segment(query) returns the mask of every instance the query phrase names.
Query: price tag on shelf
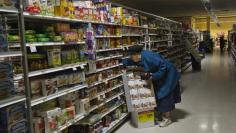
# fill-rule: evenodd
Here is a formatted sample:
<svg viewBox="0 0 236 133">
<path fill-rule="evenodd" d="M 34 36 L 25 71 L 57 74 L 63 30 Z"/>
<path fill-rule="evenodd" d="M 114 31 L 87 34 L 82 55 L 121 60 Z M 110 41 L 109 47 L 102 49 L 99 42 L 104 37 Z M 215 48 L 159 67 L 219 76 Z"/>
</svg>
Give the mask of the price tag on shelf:
<svg viewBox="0 0 236 133">
<path fill-rule="evenodd" d="M 84 69 L 84 65 L 81 65 L 80 68 L 83 69 Z"/>
<path fill-rule="evenodd" d="M 75 71 L 78 69 L 75 67 L 72 68 L 74 72 Z"/>
<path fill-rule="evenodd" d="M 118 100 L 122 99 L 120 98 L 122 97 L 118 96 Z"/>
<path fill-rule="evenodd" d="M 30 50 L 32 53 L 37 52 L 36 46 L 33 46 L 31 43 L 29 46 Z"/>
<path fill-rule="evenodd" d="M 124 47 L 123 45 L 122 50 L 125 51 L 125 46 Z"/>
<path fill-rule="evenodd" d="M 173 43 L 172 45 L 172 41 L 168 41 L 168 47 L 172 47 Z"/>
</svg>

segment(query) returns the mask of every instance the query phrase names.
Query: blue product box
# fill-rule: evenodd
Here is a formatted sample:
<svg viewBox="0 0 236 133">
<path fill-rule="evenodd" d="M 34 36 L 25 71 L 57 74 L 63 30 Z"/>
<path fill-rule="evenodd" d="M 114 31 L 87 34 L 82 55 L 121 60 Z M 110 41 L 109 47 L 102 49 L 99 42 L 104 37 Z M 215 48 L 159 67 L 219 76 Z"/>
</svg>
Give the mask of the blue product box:
<svg viewBox="0 0 236 133">
<path fill-rule="evenodd" d="M 4 52 L 8 51 L 8 46 L 6 36 L 5 36 L 2 34 L 0 34 L 0 52 Z"/>
<path fill-rule="evenodd" d="M 28 128 L 27 127 L 27 123 L 25 119 L 23 120 L 22 120 L 16 123 L 9 125 L 7 126 L 9 127 L 0 127 L 0 133 L 27 133 Z"/>
<path fill-rule="evenodd" d="M 9 63 L 5 62 L 7 63 L 0 62 L 0 80 L 3 78 L 7 78 L 5 77 L 13 79 L 13 70 L 12 63 Z"/>
<path fill-rule="evenodd" d="M 13 105 L 0 109 L 0 126 L 3 127 L 7 127 L 12 124 L 17 123 L 23 119 L 25 119 L 26 113 L 25 104 L 23 103 L 19 103 L 14 105 Z"/>
</svg>

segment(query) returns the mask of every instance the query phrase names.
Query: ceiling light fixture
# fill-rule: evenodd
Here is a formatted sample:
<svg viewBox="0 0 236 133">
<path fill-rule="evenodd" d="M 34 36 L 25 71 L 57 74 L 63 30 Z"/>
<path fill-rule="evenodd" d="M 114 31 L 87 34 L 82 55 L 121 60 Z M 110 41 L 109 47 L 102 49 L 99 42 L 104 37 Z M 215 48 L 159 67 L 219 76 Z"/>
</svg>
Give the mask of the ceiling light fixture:
<svg viewBox="0 0 236 133">
<path fill-rule="evenodd" d="M 210 0 L 201 0 L 204 7 L 208 13 L 208 14 L 215 23 L 216 23 L 218 27 L 220 27 L 220 23 L 217 17 L 212 8 L 212 5 Z"/>
</svg>

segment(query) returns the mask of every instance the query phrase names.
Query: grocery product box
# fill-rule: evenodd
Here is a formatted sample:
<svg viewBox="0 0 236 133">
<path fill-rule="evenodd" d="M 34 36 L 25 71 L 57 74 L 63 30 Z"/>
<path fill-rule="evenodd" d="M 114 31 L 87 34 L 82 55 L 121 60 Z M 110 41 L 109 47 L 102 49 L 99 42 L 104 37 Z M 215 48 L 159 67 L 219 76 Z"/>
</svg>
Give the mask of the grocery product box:
<svg viewBox="0 0 236 133">
<path fill-rule="evenodd" d="M 33 123 L 34 133 L 44 133 L 45 128 L 43 119 L 40 117 L 37 117 L 33 118 Z"/>
<path fill-rule="evenodd" d="M 28 128 L 27 127 L 27 121 L 25 120 L 21 120 L 21 121 L 14 123 L 10 125 L 8 125 L 4 127 L 1 126 L 0 129 L 0 133 L 27 133 Z"/>
<path fill-rule="evenodd" d="M 47 54 L 48 59 L 48 63 L 49 67 L 56 67 L 61 65 L 61 49 L 59 48 L 55 48 L 51 49 L 48 49 Z"/>
<path fill-rule="evenodd" d="M 24 103 L 20 103 L 18 104 L 17 104 L 3 108 L 0 109 L 0 125 L 4 127 L 8 127 L 8 126 L 18 122 L 22 120 L 23 119 L 25 119 L 25 112 L 26 112 L 25 108 L 25 104 Z"/>
<path fill-rule="evenodd" d="M 0 7 L 13 8 L 15 8 L 16 10 L 17 2 L 19 0 L 0 0 Z"/>
<path fill-rule="evenodd" d="M 125 91 L 126 99 L 128 110 L 130 113 L 131 111 L 131 122 L 135 127 L 140 128 L 145 128 L 155 126 L 155 116 L 154 112 L 156 105 L 155 93 L 154 93 L 152 81 L 150 80 L 143 80 L 141 77 L 142 73 L 140 72 L 136 72 L 136 73 L 123 74 L 123 79 Z"/>
<path fill-rule="evenodd" d="M 52 78 L 50 79 L 44 79 L 42 82 L 42 90 L 43 96 L 47 96 L 56 92 L 57 90 L 57 78 Z"/>
<path fill-rule="evenodd" d="M 49 110 L 42 113 L 43 118 L 44 116 L 45 129 L 45 133 L 53 133 L 53 132 L 57 131 L 58 123 L 57 121 L 57 117 L 61 114 L 61 108 L 54 108 L 56 109 Z"/>
<path fill-rule="evenodd" d="M 138 128 L 146 128 L 155 126 L 155 120 L 154 109 L 150 109 L 152 110 L 149 110 L 141 112 L 132 112 L 131 115 L 131 120 L 133 125 Z"/>
<path fill-rule="evenodd" d="M 30 82 L 31 88 L 31 96 L 34 97 L 42 96 L 42 82 L 39 78 L 38 80 L 33 80 Z"/>
</svg>

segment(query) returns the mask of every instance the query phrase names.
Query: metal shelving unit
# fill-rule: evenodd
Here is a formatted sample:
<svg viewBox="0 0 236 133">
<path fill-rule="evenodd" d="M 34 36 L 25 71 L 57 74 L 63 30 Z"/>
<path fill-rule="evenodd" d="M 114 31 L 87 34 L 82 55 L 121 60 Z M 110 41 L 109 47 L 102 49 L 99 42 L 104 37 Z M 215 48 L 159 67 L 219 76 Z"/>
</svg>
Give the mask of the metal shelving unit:
<svg viewBox="0 0 236 133">
<path fill-rule="evenodd" d="M 96 50 L 97 54 L 98 52 L 102 52 L 111 51 L 122 50 L 122 48 L 111 48 L 109 49 L 102 49 Z"/>
<path fill-rule="evenodd" d="M 0 52 L 0 58 L 6 58 L 13 57 L 22 56 L 22 52 L 20 51 L 11 51 L 7 52 Z"/>
<path fill-rule="evenodd" d="M 86 63 L 81 63 L 69 64 L 58 67 L 45 69 L 35 71 L 29 72 L 28 77 L 33 77 L 42 75 L 56 72 L 65 70 L 70 69 L 75 69 L 79 67 L 83 69 L 85 65 L 86 67 L 87 63 L 85 62 Z"/>
<path fill-rule="evenodd" d="M 118 127 L 118 125 L 120 125 L 128 118 L 129 114 L 127 112 L 126 114 L 122 114 L 122 116 L 120 117 L 121 118 L 113 122 L 110 126 L 105 128 L 103 131 L 103 133 L 111 133 L 113 130 L 114 129 Z"/>
<path fill-rule="evenodd" d="M 25 96 L 12 96 L 14 97 L 10 97 L 6 99 L 2 100 L 0 100 L 0 108 L 3 108 L 7 106 L 12 105 L 17 103 L 22 102 L 26 100 Z"/>
<path fill-rule="evenodd" d="M 44 46 L 54 46 L 69 45 L 78 45 L 85 44 L 85 42 L 78 42 L 67 44 L 64 42 L 44 42 L 46 43 L 40 42 L 36 42 L 32 43 L 26 43 L 26 46 L 29 47 L 33 46 L 37 47 Z"/>
<path fill-rule="evenodd" d="M 30 72 L 28 66 L 28 59 L 27 48 L 32 47 L 43 47 L 77 45 L 86 44 L 86 42 L 77 42 L 69 44 L 62 42 L 47 42 L 43 43 L 39 42 L 30 43 L 26 43 L 25 38 L 25 22 L 33 20 L 38 20 L 46 22 L 56 22 L 79 23 L 84 23 L 89 25 L 96 24 L 115 26 L 123 28 L 133 28 L 145 30 L 145 34 L 129 34 L 123 33 L 120 35 L 96 36 L 95 34 L 95 39 L 120 39 L 120 40 L 124 37 L 135 37 L 139 38 L 144 37 L 143 41 L 146 47 L 150 47 L 151 43 L 156 43 L 167 42 L 171 39 L 167 39 L 152 41 L 146 39 L 147 36 L 158 36 L 158 33 L 149 33 L 148 30 L 153 30 L 160 31 L 158 30 L 170 31 L 170 28 L 163 28 L 159 27 L 155 28 L 148 28 L 148 26 L 139 26 L 118 24 L 106 22 L 101 22 L 91 21 L 61 17 L 50 16 L 40 15 L 32 15 L 23 11 L 23 0 L 19 0 L 19 10 L 7 9 L 0 8 L 0 13 L 10 13 L 17 14 L 18 18 L 20 37 L 20 42 L 13 42 L 13 47 L 20 47 L 22 51 L 11 51 L 3 53 L 0 53 L 0 58 L 5 58 L 18 56 L 22 56 L 23 61 L 23 73 L 15 75 L 14 80 L 24 79 L 25 92 L 25 96 L 17 96 L 6 99 L 0 101 L 0 108 L 1 108 L 20 102 L 26 101 L 27 112 L 27 116 L 28 128 L 30 133 L 34 133 L 32 118 L 32 107 L 74 92 L 78 91 L 82 89 L 88 89 L 100 84 L 105 83 L 111 80 L 122 77 L 123 73 L 98 81 L 88 86 L 87 84 L 82 83 L 74 86 L 61 89 L 54 93 L 47 96 L 42 96 L 38 98 L 32 99 L 31 94 L 30 82 L 30 78 L 72 69 L 76 69 L 76 71 L 79 66 L 82 70 L 87 64 L 87 62 L 71 64 L 61 66 L 57 67 L 34 71 Z M 119 98 L 125 94 L 121 91 L 106 99 L 101 103 L 97 105 L 92 107 L 88 113 L 90 113 L 103 106 L 109 102 L 115 99 L 121 99 Z M 87 115 L 83 114 L 78 114 L 71 120 L 66 122 L 66 124 L 58 128 L 58 132 L 59 132 L 87 117 Z M 128 117 L 128 113 L 124 113 L 119 119 L 115 121 L 108 127 L 104 128 L 103 133 L 109 133 L 115 128 L 119 125 Z M 174 23 L 178 24 L 180 23 L 167 19 L 148 13 L 137 10 L 131 8 L 125 7 L 126 9 L 137 11 L 139 14 L 146 15 L 153 18 L 161 18 L 161 20 L 170 23 Z M 122 43 L 122 46 L 118 48 L 100 49 L 96 50 L 96 53 L 119 51 L 124 50 L 122 49 L 127 48 L 133 45 L 127 45 Z M 92 100 L 98 97 L 114 90 L 118 88 L 122 89 L 123 85 L 122 83 L 110 88 L 105 91 L 98 93 L 98 95 L 90 100 Z M 122 64 L 118 64 L 113 66 L 97 69 L 92 73 L 86 73 L 89 74 L 93 74 L 101 72 L 122 66 Z M 104 57 L 96 59 L 95 61 L 101 61 L 111 59 L 115 59 L 122 58 L 124 55 L 114 55 L 112 56 Z M 125 103 L 120 104 L 116 105 L 104 113 L 100 114 L 102 118 L 114 111 L 118 108 Z M 158 52 L 163 53 L 169 52 L 166 49 L 161 51 L 157 49 Z M 167 45 L 161 45 L 157 47 L 167 48 Z M 172 30 L 178 32 L 182 30 Z M 174 57 L 179 59 L 179 56 Z M 129 56 L 123 57 L 128 58 Z"/>
<path fill-rule="evenodd" d="M 68 94 L 82 89 L 87 88 L 87 85 L 78 85 L 64 89 L 62 89 L 57 92 L 56 92 L 53 94 L 46 96 L 35 99 L 32 99 L 31 102 L 31 106 L 34 106 L 48 101 L 54 99 Z"/>
<path fill-rule="evenodd" d="M 19 13 L 19 10 L 15 9 L 11 8 L 13 9 L 5 8 L 1 7 L 0 10 L 1 13 L 6 13 L 7 14 L 8 13 L 15 14 Z"/>
</svg>

